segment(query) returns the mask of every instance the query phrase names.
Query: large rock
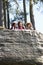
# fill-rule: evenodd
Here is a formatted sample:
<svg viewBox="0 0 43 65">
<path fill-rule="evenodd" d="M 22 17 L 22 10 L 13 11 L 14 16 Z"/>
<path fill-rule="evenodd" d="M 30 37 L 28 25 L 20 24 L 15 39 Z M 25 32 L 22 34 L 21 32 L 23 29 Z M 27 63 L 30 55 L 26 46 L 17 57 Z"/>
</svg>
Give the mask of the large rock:
<svg viewBox="0 0 43 65">
<path fill-rule="evenodd" d="M 19 65 L 20 64 L 20 65 L 28 65 L 30 64 L 33 65 L 33 64 L 38 64 L 40 65 L 43 64 L 43 34 L 42 34 L 33 30 L 33 31 L 20 31 L 20 30 L 19 31 L 14 31 L 14 30 L 0 30 L 0 64 L 2 64 L 5 63 L 5 65 L 10 64 L 11 65 L 11 64 Z M 6 63 L 8 63 L 6 64 Z M 16 63 L 16 64 L 15 64 Z"/>
</svg>

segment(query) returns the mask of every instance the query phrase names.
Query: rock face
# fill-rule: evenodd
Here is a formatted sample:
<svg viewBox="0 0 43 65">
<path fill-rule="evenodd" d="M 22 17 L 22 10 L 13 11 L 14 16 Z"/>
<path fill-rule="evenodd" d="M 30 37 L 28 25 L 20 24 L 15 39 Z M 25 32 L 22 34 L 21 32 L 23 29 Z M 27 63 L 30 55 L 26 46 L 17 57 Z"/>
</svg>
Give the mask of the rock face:
<svg viewBox="0 0 43 65">
<path fill-rule="evenodd" d="M 39 33 L 35 31 L 21 31 L 7 30 L 0 30 L 0 63 L 7 63 L 6 62 L 11 64 L 12 63 L 19 62 L 17 63 L 22 62 L 27 63 L 29 64 L 28 65 L 31 64 L 31 65 L 37 63 L 35 64 L 39 63 L 39 65 L 43 64 L 43 34 Z M 19 64 L 14 64 L 17 65 Z M 23 65 L 24 65 L 23 63 L 22 64 Z M 26 63 L 25 65 L 26 65 L 27 65 Z M 6 65 L 7 65 L 8 64 L 6 64 Z M 21 65 L 21 64 L 20 64 L 20 65 Z"/>
</svg>

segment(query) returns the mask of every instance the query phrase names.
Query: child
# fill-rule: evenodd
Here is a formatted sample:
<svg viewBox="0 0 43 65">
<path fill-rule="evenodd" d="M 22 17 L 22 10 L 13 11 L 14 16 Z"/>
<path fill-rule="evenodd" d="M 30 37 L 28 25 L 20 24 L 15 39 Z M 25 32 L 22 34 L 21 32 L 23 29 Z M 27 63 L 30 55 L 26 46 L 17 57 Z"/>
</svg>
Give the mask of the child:
<svg viewBox="0 0 43 65">
<path fill-rule="evenodd" d="M 31 23 L 27 23 L 26 25 L 26 29 L 33 30 L 32 24 Z"/>
<path fill-rule="evenodd" d="M 22 22 L 19 21 L 18 24 L 18 29 L 24 29 Z"/>
<path fill-rule="evenodd" d="M 12 25 L 11 29 L 16 29 L 16 23 L 12 23 Z"/>
</svg>

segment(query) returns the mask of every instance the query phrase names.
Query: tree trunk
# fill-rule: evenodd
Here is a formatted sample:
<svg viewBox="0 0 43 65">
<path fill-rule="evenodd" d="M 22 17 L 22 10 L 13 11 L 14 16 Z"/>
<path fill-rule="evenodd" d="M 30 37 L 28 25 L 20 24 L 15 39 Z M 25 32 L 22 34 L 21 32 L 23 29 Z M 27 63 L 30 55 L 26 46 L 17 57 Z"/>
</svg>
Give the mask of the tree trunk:
<svg viewBox="0 0 43 65">
<path fill-rule="evenodd" d="M 6 29 L 6 4 L 5 0 L 3 0 L 3 5 L 4 17 L 4 23 Z"/>
<path fill-rule="evenodd" d="M 8 1 L 6 2 L 7 8 L 7 13 L 8 25 L 8 30 L 10 28 L 10 24 L 9 13 L 9 9 L 8 5 L 9 7 L 9 2 Z"/>
<path fill-rule="evenodd" d="M 33 0 L 30 0 L 30 19 L 34 29 L 35 31 L 35 24 L 33 12 Z"/>
<path fill-rule="evenodd" d="M 26 13 L 26 7 L 25 0 L 23 0 L 23 4 L 24 12 L 24 18 L 25 24 L 27 22 Z"/>
<path fill-rule="evenodd" d="M 0 0 L 0 26 L 3 26 L 3 4 L 2 0 Z"/>
</svg>

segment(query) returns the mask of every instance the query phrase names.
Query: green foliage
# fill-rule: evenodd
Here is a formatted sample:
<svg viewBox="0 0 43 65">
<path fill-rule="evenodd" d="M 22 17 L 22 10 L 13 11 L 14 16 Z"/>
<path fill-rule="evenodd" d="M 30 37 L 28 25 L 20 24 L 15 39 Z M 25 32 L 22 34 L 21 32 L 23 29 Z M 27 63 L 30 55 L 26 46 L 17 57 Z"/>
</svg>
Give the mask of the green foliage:
<svg viewBox="0 0 43 65">
<path fill-rule="evenodd" d="M 33 0 L 34 4 L 37 4 L 39 0 Z"/>
<path fill-rule="evenodd" d="M 43 0 L 33 0 L 34 3 L 37 3 L 38 1 L 43 2 Z"/>
</svg>

